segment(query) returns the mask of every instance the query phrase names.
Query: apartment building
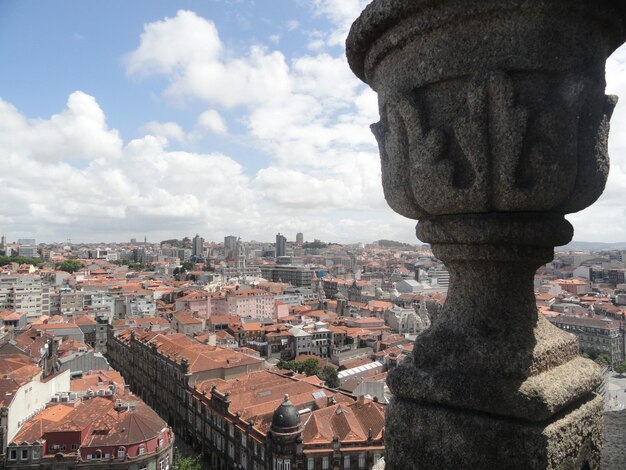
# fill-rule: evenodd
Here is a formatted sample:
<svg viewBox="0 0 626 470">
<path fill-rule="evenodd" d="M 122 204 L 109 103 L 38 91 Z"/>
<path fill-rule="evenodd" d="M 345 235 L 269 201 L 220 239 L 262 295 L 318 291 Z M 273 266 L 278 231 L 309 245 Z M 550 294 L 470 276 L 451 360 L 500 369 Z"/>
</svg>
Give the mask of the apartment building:
<svg viewBox="0 0 626 470">
<path fill-rule="evenodd" d="M 623 322 L 609 318 L 595 317 L 594 318 L 564 315 L 560 315 L 549 319 L 554 325 L 570 333 L 574 334 L 578 337 L 581 352 L 589 354 L 594 357 L 600 355 L 607 355 L 612 361 L 612 365 L 618 365 L 626 360 L 625 341 L 626 337 L 626 333 Z"/>
<path fill-rule="evenodd" d="M 31 323 L 42 315 L 50 315 L 50 287 L 44 283 L 38 275 L 34 274 L 23 275 L 18 274 L 16 275 L 4 275 L 0 276 L 0 310 L 9 310 L 21 312 L 26 314 L 27 323 Z"/>
<path fill-rule="evenodd" d="M 115 393 L 110 388 L 99 395 L 78 397 L 76 393 L 62 394 L 47 407 L 30 419 L 8 444 L 4 467 L 8 469 L 52 468 L 93 469 L 108 469 L 113 468 L 121 470 L 148 469 L 167 470 L 172 462 L 174 437 L 169 427 L 156 413 L 135 396 Z"/>
<path fill-rule="evenodd" d="M 262 277 L 272 282 L 282 282 L 291 284 L 293 286 L 310 288 L 312 285 L 312 281 L 313 269 L 308 267 L 289 265 L 264 265 L 260 267 Z"/>
</svg>

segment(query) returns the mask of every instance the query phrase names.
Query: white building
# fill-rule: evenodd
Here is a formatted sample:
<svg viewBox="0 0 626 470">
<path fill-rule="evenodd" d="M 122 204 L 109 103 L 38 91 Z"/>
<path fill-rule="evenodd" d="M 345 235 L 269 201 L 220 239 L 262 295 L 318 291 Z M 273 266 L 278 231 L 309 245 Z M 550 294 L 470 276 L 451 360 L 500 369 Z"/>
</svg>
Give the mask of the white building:
<svg viewBox="0 0 626 470">
<path fill-rule="evenodd" d="M 5 382 L 2 386 L 2 396 L 0 396 L 0 434 L 4 434 L 2 454 L 6 451 L 6 443 L 11 441 L 22 425 L 32 416 L 43 409 L 48 402 L 58 393 L 70 391 L 70 370 L 65 371 L 42 380 L 41 368 L 31 363 L 27 356 L 19 354 L 5 356 L 1 359 L 4 363 L 2 367 L 3 376 L 0 380 Z"/>
<path fill-rule="evenodd" d="M 49 315 L 50 311 L 50 288 L 42 282 L 41 278 L 37 275 L 10 275 L 6 276 L 0 276 L 0 310 L 11 310 L 26 313 L 28 323 L 37 319 L 42 315 Z"/>
</svg>

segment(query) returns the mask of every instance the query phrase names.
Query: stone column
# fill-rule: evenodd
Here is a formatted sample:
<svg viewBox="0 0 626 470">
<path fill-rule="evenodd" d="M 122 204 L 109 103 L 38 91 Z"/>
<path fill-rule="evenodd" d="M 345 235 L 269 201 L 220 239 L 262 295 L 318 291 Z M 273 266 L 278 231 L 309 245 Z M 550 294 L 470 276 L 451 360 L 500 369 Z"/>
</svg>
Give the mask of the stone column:
<svg viewBox="0 0 626 470">
<path fill-rule="evenodd" d="M 596 364 L 579 356 L 577 338 L 554 327 L 537 313 L 532 280 L 536 269 L 553 258 L 553 248 L 571 241 L 573 231 L 563 214 L 579 211 L 594 202 L 603 191 L 608 171 L 607 141 L 610 116 L 617 98 L 605 96 L 605 59 L 626 39 L 626 7 L 621 0 L 374 0 L 354 23 L 346 44 L 351 69 L 378 93 L 381 121 L 372 127 L 380 148 L 384 196 L 396 212 L 418 220 L 417 234 L 447 266 L 451 276 L 447 302 L 430 329 L 416 339 L 412 360 L 393 370 L 387 380 L 394 397 L 386 416 L 386 469 L 579 469 L 600 467 L 603 400 L 592 392 L 603 379 Z"/>
</svg>

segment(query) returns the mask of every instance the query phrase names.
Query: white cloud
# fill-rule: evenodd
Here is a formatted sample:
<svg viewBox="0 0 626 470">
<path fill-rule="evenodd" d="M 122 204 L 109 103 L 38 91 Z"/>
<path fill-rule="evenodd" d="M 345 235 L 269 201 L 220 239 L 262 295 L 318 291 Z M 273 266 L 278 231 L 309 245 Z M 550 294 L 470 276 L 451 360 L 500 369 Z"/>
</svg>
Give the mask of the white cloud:
<svg viewBox="0 0 626 470">
<path fill-rule="evenodd" d="M 184 143 L 187 139 L 185 132 L 180 125 L 174 122 L 165 122 L 163 123 L 155 121 L 150 121 L 141 127 L 142 132 L 158 137 L 163 137 L 169 140 L 174 140 L 180 143 Z"/>
<path fill-rule="evenodd" d="M 228 130 L 225 122 L 221 115 L 214 109 L 211 109 L 204 112 L 198 116 L 197 121 L 197 127 L 204 130 L 208 130 L 216 134 L 226 134 Z"/>
<path fill-rule="evenodd" d="M 238 106 L 252 106 L 272 100 L 281 102 L 289 93 L 288 67 L 281 52 L 269 52 L 259 45 L 251 47 L 248 57 L 227 57 L 215 26 L 211 21 L 201 18 L 192 12 L 180 10 L 176 17 L 145 25 L 138 49 L 128 55 L 126 63 L 128 73 L 141 77 L 159 74 L 166 74 L 171 82 L 164 94 L 176 98 L 198 98 L 230 108 Z"/>
<path fill-rule="evenodd" d="M 162 21 L 146 24 L 140 38 L 140 46 L 126 57 L 127 70 L 130 74 L 142 76 L 158 73 L 177 73 L 184 64 L 195 62 L 211 62 L 222 53 L 222 45 L 219 39 L 216 27 L 212 22 L 207 21 L 190 11 L 179 10 L 175 18 L 166 18 Z"/>
<path fill-rule="evenodd" d="M 0 146 L 0 160 L 4 164 L 0 182 L 0 208 L 7 231 L 74 235 L 89 238 L 116 238 L 133 230 L 169 230 L 179 225 L 203 227 L 226 225 L 235 216 L 244 218 L 255 211 L 255 198 L 241 166 L 229 157 L 216 153 L 207 154 L 168 150 L 165 136 L 147 135 L 123 145 L 116 132 L 103 129 L 104 114 L 93 98 L 77 91 L 69 97 L 67 110 L 48 119 L 27 119 L 8 103 L 1 101 L 3 111 L 0 115 L 0 140 L 11 145 Z M 32 152 L 31 145 L 21 134 L 36 142 L 46 142 L 46 152 L 56 158 L 40 159 L 41 155 Z M 180 135 L 179 128 L 171 123 L 154 123 L 146 127 Z M 74 153 L 66 154 L 66 149 L 83 147 L 84 165 L 74 165 Z M 114 144 L 113 149 L 99 149 L 92 142 L 103 142 L 103 131 Z M 17 129 L 20 133 L 12 143 L 8 133 Z M 83 124 L 70 126 L 67 122 Z"/>
<path fill-rule="evenodd" d="M 286 22 L 286 27 L 288 31 L 292 31 L 296 29 L 300 26 L 300 22 L 298 20 L 294 19 L 291 19 Z"/>
<path fill-rule="evenodd" d="M 41 161 L 58 161 L 62 159 L 83 160 L 92 160 L 98 158 L 112 159 L 120 157 L 122 143 L 117 131 L 108 128 L 104 114 L 94 98 L 77 90 L 69 96 L 65 110 L 47 119 L 27 119 L 12 105 L 0 99 L 0 147 L 8 154 L 17 154 Z"/>
<path fill-rule="evenodd" d="M 324 35 L 326 45 L 343 47 L 349 30 L 351 25 L 361 12 L 372 0 L 313 0 L 313 5 L 316 13 L 329 19 L 335 27 Z"/>
</svg>

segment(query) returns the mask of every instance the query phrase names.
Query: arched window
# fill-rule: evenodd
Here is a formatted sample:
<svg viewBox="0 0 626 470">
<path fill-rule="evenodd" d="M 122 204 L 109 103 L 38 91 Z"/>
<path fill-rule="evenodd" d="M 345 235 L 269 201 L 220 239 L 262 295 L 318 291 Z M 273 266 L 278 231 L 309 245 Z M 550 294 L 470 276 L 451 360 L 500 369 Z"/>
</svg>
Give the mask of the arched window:
<svg viewBox="0 0 626 470">
<path fill-rule="evenodd" d="M 94 459 L 102 459 L 102 452 L 99 450 L 97 450 L 94 454 Z"/>
<path fill-rule="evenodd" d="M 118 459 L 123 459 L 125 458 L 126 450 L 124 447 L 119 447 L 117 453 Z"/>
<path fill-rule="evenodd" d="M 145 453 L 145 446 L 143 445 L 142 444 L 139 448 L 139 455 L 144 455 Z"/>
</svg>

